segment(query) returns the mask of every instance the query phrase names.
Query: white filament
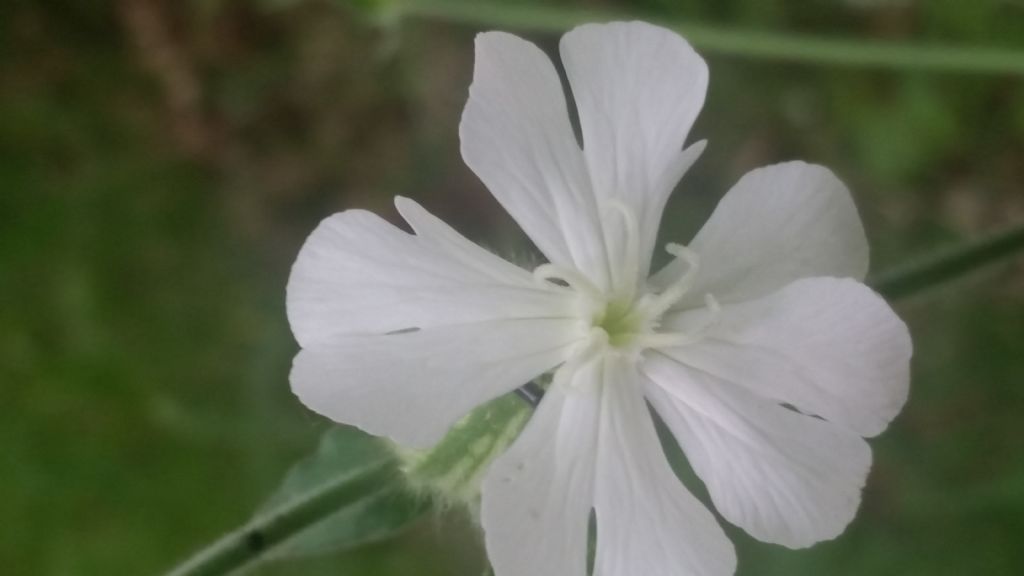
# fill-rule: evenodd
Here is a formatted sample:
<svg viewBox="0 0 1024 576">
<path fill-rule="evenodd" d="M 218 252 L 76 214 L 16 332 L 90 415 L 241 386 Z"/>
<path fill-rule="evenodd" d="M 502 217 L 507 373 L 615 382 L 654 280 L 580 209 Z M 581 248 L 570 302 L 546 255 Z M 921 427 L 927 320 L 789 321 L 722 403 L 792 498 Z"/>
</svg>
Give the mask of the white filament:
<svg viewBox="0 0 1024 576">
<path fill-rule="evenodd" d="M 670 243 L 665 247 L 668 253 L 681 259 L 688 265 L 685 273 L 665 290 L 659 294 L 655 295 L 645 296 L 638 305 L 644 314 L 651 318 L 657 318 L 681 300 L 693 286 L 699 267 L 699 256 L 692 250 L 680 244 Z"/>
<path fill-rule="evenodd" d="M 572 385 L 571 376 L 577 372 L 581 366 L 597 358 L 608 350 L 609 344 L 609 336 L 605 330 L 597 326 L 592 326 L 588 332 L 586 337 L 580 341 L 574 349 L 570 352 L 569 356 L 555 375 L 555 385 L 561 383 Z"/>
<path fill-rule="evenodd" d="M 621 296 L 632 300 L 639 278 L 640 259 L 639 254 L 639 227 L 637 219 L 633 211 L 624 204 L 616 200 L 610 200 L 602 203 L 602 208 L 616 213 L 621 217 L 625 238 L 625 243 L 622 263 L 622 270 L 617 287 L 626 291 Z M 612 246 L 612 240 L 607 237 L 608 221 L 607 214 L 602 214 L 607 245 Z"/>
<path fill-rule="evenodd" d="M 720 305 L 711 294 L 706 294 L 704 299 L 707 313 L 698 324 L 685 333 L 680 332 L 672 333 L 651 333 L 638 335 L 635 341 L 636 345 L 645 348 L 659 348 L 684 346 L 696 343 L 704 339 L 712 328 L 717 325 L 720 319 L 721 309 Z"/>
</svg>

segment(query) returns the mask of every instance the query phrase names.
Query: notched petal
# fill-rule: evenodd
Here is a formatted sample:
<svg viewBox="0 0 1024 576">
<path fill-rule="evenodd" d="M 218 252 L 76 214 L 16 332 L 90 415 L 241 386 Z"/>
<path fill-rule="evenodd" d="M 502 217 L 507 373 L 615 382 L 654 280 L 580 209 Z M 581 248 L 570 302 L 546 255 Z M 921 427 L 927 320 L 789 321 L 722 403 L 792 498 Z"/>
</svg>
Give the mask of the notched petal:
<svg viewBox="0 0 1024 576">
<path fill-rule="evenodd" d="M 855 516 L 872 458 L 868 444 L 853 432 L 820 419 L 807 416 L 758 397 L 737 386 L 683 366 L 660 355 L 645 363 L 648 396 L 682 447 L 695 471 L 705 483 L 717 509 L 725 518 L 760 540 L 793 548 L 802 548 L 840 535 Z"/>
<path fill-rule="evenodd" d="M 535 282 L 531 274 L 479 248 L 410 201 L 402 201 L 405 212 L 410 215 L 410 223 L 419 228 L 420 235 L 409 234 L 368 211 L 350 210 L 326 218 L 307 239 L 292 269 L 287 288 L 287 309 L 290 325 L 300 345 L 308 347 L 342 334 L 388 333 L 392 331 L 503 319 L 568 317 L 572 309 L 566 297 Z"/>
</svg>

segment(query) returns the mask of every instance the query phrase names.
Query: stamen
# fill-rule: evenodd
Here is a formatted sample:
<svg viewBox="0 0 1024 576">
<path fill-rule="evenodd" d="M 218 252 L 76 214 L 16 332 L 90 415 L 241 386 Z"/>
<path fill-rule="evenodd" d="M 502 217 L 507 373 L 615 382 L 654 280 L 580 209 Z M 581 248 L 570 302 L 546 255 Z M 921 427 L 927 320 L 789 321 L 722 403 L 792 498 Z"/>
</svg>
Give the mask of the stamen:
<svg viewBox="0 0 1024 576">
<path fill-rule="evenodd" d="M 579 367 L 595 358 L 607 349 L 609 342 L 609 337 L 606 331 L 594 325 L 589 331 L 586 337 L 580 341 L 580 345 L 571 351 L 568 358 L 555 374 L 555 384 L 563 383 L 570 384 L 564 380 L 576 372 Z"/>
<path fill-rule="evenodd" d="M 680 301 L 693 286 L 699 266 L 699 256 L 692 250 L 680 244 L 670 243 L 665 248 L 668 253 L 681 259 L 688 265 L 686 272 L 677 280 L 661 293 L 643 300 L 641 304 L 644 308 L 644 313 L 653 318 L 658 317 Z"/>
<path fill-rule="evenodd" d="M 705 294 L 705 303 L 707 314 L 701 321 L 688 332 L 684 333 L 657 333 L 637 335 L 636 340 L 637 344 L 645 348 L 679 347 L 696 343 L 704 339 L 713 327 L 719 323 L 721 314 L 721 308 L 717 300 L 710 294 Z"/>
<path fill-rule="evenodd" d="M 583 346 L 574 353 L 571 358 L 582 364 L 600 353 L 609 346 L 609 334 L 602 328 L 595 326 L 589 330 L 587 337 Z"/>
<path fill-rule="evenodd" d="M 613 211 L 621 217 L 626 238 L 623 257 L 621 280 L 616 286 L 626 288 L 627 292 L 624 296 L 631 299 L 639 278 L 640 257 L 639 250 L 639 227 L 636 216 L 630 208 L 620 201 L 614 200 L 602 202 L 602 208 Z M 607 239 L 607 228 L 606 231 L 606 242 L 608 246 L 612 245 L 611 239 Z M 612 270 L 613 275 L 619 270 Z"/>
<path fill-rule="evenodd" d="M 561 280 L 567 284 L 571 288 L 587 296 L 595 301 L 601 301 L 603 298 L 601 291 L 584 275 L 574 269 L 562 267 L 550 263 L 541 265 L 534 269 L 533 274 L 534 278 L 539 282 L 550 285 L 552 280 Z"/>
</svg>

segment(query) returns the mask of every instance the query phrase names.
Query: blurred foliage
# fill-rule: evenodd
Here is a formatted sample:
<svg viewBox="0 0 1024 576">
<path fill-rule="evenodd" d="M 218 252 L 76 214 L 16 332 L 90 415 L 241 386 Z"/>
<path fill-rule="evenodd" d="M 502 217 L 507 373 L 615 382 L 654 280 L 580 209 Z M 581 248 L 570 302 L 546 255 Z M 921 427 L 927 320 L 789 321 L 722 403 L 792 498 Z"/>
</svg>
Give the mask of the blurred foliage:
<svg viewBox="0 0 1024 576">
<path fill-rule="evenodd" d="M 360 7 L 328 0 L 6 0 L 0 24 L 0 368 L 3 405 L 0 434 L 6 461 L 0 477 L 0 563 L 8 575 L 155 573 L 247 518 L 327 426 L 290 397 L 286 375 L 294 349 L 282 308 L 288 267 L 305 234 L 330 212 L 356 205 L 395 217 L 389 198 L 398 193 L 413 197 L 475 239 L 517 256 L 530 253 L 521 235 L 459 160 L 456 127 L 470 77 L 473 30 L 421 20 L 379 29 Z M 712 79 L 706 108 L 692 134 L 711 144 L 670 205 L 663 235 L 686 239 L 732 182 L 751 167 L 792 157 L 831 165 L 853 188 L 873 241 L 875 270 L 1024 218 L 1024 79 L 819 68 L 709 57 Z M 759 543 L 737 532 L 743 575 L 1024 573 L 1024 424 L 1019 415 L 1024 402 L 1024 275 L 1019 264 L 995 269 L 899 306 L 916 336 L 915 379 L 909 406 L 888 432 L 874 443 L 876 462 L 858 521 L 839 539 L 798 553 Z M 1014 0 L 807 0 L 640 0 L 630 2 L 596 1 L 558 3 L 781 32 L 1024 48 L 1024 5 Z M 480 544 L 464 518 L 453 514 L 429 519 L 399 538 L 279 573 L 478 575 L 482 569 Z M 532 37 L 549 50 L 556 37 Z"/>
</svg>

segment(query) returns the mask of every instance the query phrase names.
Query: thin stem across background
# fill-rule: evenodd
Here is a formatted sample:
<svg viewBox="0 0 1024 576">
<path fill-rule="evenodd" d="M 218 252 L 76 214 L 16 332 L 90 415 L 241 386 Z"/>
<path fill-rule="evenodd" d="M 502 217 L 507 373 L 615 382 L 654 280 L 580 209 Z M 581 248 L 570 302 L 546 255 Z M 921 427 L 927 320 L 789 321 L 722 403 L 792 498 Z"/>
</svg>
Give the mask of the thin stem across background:
<svg viewBox="0 0 1024 576">
<path fill-rule="evenodd" d="M 914 295 L 924 290 L 961 277 L 989 264 L 1014 256 L 1024 250 L 1024 224 L 1019 224 L 978 239 L 964 243 L 919 259 L 910 261 L 906 264 L 875 275 L 868 279 L 868 284 L 888 299 L 895 300 Z"/>
<path fill-rule="evenodd" d="M 228 574 L 253 567 L 273 548 L 335 513 L 339 510 L 384 490 L 394 481 L 397 471 L 390 463 L 384 463 L 327 484 L 315 492 L 299 500 L 290 502 L 274 510 L 259 516 L 246 525 L 222 537 L 167 573 L 166 576 L 214 576 Z"/>
<path fill-rule="evenodd" d="M 877 40 L 831 38 L 776 32 L 745 30 L 700 23 L 672 21 L 664 18 L 644 18 L 682 33 L 696 47 L 706 52 L 755 59 L 798 62 L 818 65 L 1016 76 L 1024 76 L 1024 50 L 898 42 Z M 560 33 L 583 23 L 637 18 L 637 16 L 607 11 L 535 4 L 499 4 L 493 1 L 449 0 L 396 0 L 388 4 L 386 19 L 398 20 L 415 18 L 462 24 L 480 28 L 495 28 Z"/>
</svg>

